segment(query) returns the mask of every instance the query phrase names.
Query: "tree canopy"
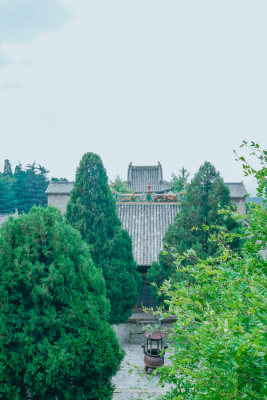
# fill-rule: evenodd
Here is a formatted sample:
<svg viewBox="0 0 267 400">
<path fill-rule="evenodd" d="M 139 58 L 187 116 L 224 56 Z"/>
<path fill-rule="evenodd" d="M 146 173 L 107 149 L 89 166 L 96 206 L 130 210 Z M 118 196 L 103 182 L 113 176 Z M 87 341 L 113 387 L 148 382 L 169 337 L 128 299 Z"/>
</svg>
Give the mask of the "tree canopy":
<svg viewBox="0 0 267 400">
<path fill-rule="evenodd" d="M 154 262 L 148 272 L 147 276 L 150 282 L 154 282 L 158 285 L 162 284 L 165 279 L 176 273 L 174 252 L 181 255 L 186 251 L 190 249 L 194 250 L 191 261 L 196 261 L 198 257 L 204 259 L 216 252 L 217 247 L 216 243 L 209 240 L 209 232 L 200 228 L 204 225 L 208 225 L 216 230 L 216 226 L 224 226 L 231 231 L 239 231 L 240 225 L 230 216 L 225 216 L 218 213 L 219 207 L 230 207 L 230 196 L 229 189 L 224 183 L 219 173 L 211 163 L 205 162 L 200 168 L 186 189 L 185 197 L 181 205 L 180 211 L 176 216 L 173 224 L 169 226 L 164 238 L 165 249 L 159 255 L 159 263 Z M 231 245 L 235 247 L 239 246 L 239 240 L 237 237 Z M 178 280 L 186 277 L 184 273 L 179 273 L 176 277 Z M 152 287 L 153 295 L 158 292 Z"/>
<path fill-rule="evenodd" d="M 116 211 L 115 202 L 108 184 L 108 180 L 105 169 L 99 156 L 93 153 L 87 153 L 83 156 L 77 171 L 74 187 L 71 193 L 70 200 L 67 206 L 66 219 L 72 226 L 79 230 L 83 238 L 89 245 L 91 254 L 96 266 L 102 270 L 106 282 L 107 290 L 107 295 L 110 301 L 111 309 L 109 318 L 110 322 L 115 323 L 123 322 L 127 320 L 136 301 L 137 297 L 140 278 L 137 270 L 137 266 L 133 259 L 132 252 L 131 238 L 127 232 L 121 229 L 121 224 Z"/>
<path fill-rule="evenodd" d="M 88 248 L 77 231 L 63 221 L 59 211 L 51 207 L 45 208 L 35 207 L 27 214 L 23 214 L 17 219 L 10 218 L 1 228 L 0 241 L 0 331 L 1 341 L 0 364 L 0 397 L 8 400 L 32 398 L 43 400 L 105 399 L 111 399 L 112 395 L 111 377 L 116 373 L 123 355 L 114 332 L 107 321 L 109 306 L 105 296 L 106 292 L 104 280 L 100 270 L 95 268 Z"/>
</svg>

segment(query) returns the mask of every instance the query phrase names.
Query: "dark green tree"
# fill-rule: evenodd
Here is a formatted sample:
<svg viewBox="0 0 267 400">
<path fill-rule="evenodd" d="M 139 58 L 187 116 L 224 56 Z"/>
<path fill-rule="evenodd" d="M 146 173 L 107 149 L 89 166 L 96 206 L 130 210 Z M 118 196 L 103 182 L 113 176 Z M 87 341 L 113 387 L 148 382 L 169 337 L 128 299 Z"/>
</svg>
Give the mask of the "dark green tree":
<svg viewBox="0 0 267 400">
<path fill-rule="evenodd" d="M 16 207 L 16 201 L 11 185 L 7 180 L 7 176 L 0 176 L 0 214 L 9 214 L 15 211 Z"/>
<path fill-rule="evenodd" d="M 9 160 L 7 158 L 4 163 L 4 171 L 3 173 L 4 175 L 12 177 L 13 176 L 12 171 L 11 164 Z"/>
<path fill-rule="evenodd" d="M 159 255 L 159 262 L 153 263 L 147 275 L 149 281 L 161 285 L 164 280 L 175 274 L 175 280 L 192 279 L 183 272 L 177 272 L 174 260 L 177 254 L 181 255 L 186 251 L 193 250 L 190 260 L 187 261 L 191 263 L 197 262 L 198 258 L 206 259 L 207 257 L 216 253 L 217 247 L 216 243 L 209 240 L 211 229 L 216 230 L 216 226 L 224 226 L 228 231 L 232 231 L 238 233 L 240 226 L 233 217 L 223 215 L 217 212 L 220 207 L 230 207 L 230 194 L 229 189 L 224 183 L 219 173 L 211 163 L 205 162 L 187 187 L 185 197 L 181 205 L 181 210 L 176 216 L 173 224 L 169 226 L 164 238 L 165 249 Z M 240 244 L 237 237 L 232 244 L 232 248 L 238 248 Z M 210 225 L 210 231 L 202 229 L 202 225 Z M 153 295 L 157 293 L 152 286 Z"/>
<path fill-rule="evenodd" d="M 137 299 L 137 292 L 140 279 L 135 262 L 132 257 L 131 239 L 127 233 L 122 231 L 121 224 L 116 211 L 115 202 L 111 193 L 105 169 L 99 156 L 93 153 L 86 153 L 83 157 L 77 170 L 75 183 L 71 195 L 70 200 L 67 206 L 66 219 L 72 226 L 79 230 L 83 238 L 89 245 L 91 254 L 96 266 L 102 270 L 106 281 L 107 293 L 111 305 L 111 309 L 109 318 L 110 322 L 115 323 L 124 322 L 130 314 L 131 310 Z"/>
<path fill-rule="evenodd" d="M 110 300 L 111 304 L 109 319 L 112 323 L 125 322 L 130 317 L 133 306 L 138 296 L 138 288 L 141 281 L 140 275 L 137 271 L 137 266 L 134 260 L 132 252 L 132 242 L 128 233 L 125 230 L 119 229 L 110 244 L 109 254 L 109 258 L 101 263 L 104 277 L 106 282 L 107 290 L 107 296 Z"/>
<path fill-rule="evenodd" d="M 63 221 L 59 211 L 53 208 L 34 208 L 27 214 L 23 214 L 17 219 L 12 218 L 1 227 L 0 244 L 0 334 L 1 340 L 0 363 L 0 398 L 11 400 L 23 400 L 28 399 L 49 400 L 112 399 L 112 390 L 111 377 L 116 373 L 123 355 L 114 332 L 107 321 L 109 305 L 105 295 L 105 283 L 100 270 L 95 268 L 88 248 L 77 231 Z"/>
<path fill-rule="evenodd" d="M 185 189 L 185 186 L 188 180 L 189 174 L 189 172 L 183 167 L 179 170 L 179 174 L 178 176 L 173 173 L 171 183 L 172 189 L 174 192 L 178 192 L 178 193 Z"/>
<path fill-rule="evenodd" d="M 28 182 L 26 172 L 23 170 L 21 162 L 16 166 L 14 176 L 14 182 L 13 186 L 17 202 L 18 213 L 19 212 L 20 213 L 29 211 L 32 205 L 32 195 Z"/>
</svg>

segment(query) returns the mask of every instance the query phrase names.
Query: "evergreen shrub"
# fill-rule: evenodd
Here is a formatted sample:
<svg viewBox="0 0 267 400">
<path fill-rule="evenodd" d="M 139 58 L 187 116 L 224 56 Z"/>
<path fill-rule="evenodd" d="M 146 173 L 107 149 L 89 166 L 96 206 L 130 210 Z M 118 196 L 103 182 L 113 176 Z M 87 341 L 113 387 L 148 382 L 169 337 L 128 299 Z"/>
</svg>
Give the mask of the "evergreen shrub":
<svg viewBox="0 0 267 400">
<path fill-rule="evenodd" d="M 23 214 L 17 219 L 10 218 L 2 227 L 0 233 L 0 398 L 10 400 L 36 399 L 41 400 L 112 399 L 112 389 L 111 378 L 117 371 L 123 355 L 114 332 L 107 321 L 109 305 L 106 299 L 105 283 L 100 270 L 94 266 L 88 247 L 83 241 L 79 232 L 64 222 L 60 212 L 52 207 L 44 208 L 33 207 L 27 215 Z"/>
</svg>

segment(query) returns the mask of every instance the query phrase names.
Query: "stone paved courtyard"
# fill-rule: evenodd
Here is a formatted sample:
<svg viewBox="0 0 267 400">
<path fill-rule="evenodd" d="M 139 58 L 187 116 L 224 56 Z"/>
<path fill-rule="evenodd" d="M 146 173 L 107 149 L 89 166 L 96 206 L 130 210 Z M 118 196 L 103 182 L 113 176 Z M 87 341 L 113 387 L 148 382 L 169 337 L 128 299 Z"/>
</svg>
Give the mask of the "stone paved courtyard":
<svg viewBox="0 0 267 400">
<path fill-rule="evenodd" d="M 142 348 L 136 344 L 122 344 L 126 354 L 122 364 L 121 368 L 113 380 L 116 388 L 114 392 L 113 400 L 138 400 L 155 399 L 166 392 L 168 388 L 167 386 L 163 387 L 163 388 L 157 385 L 158 381 L 158 377 L 153 378 L 150 376 L 144 375 L 144 356 Z M 167 349 L 165 360 L 165 364 L 168 364 L 168 354 L 170 354 Z M 133 371 L 130 374 L 129 371 Z"/>
</svg>

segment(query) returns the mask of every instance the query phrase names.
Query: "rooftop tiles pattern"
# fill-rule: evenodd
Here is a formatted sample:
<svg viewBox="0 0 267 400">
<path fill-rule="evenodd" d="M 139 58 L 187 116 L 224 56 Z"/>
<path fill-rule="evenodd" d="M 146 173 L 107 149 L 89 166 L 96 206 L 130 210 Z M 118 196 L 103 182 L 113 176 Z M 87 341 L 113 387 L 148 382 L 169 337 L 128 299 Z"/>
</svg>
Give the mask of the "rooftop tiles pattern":
<svg viewBox="0 0 267 400">
<path fill-rule="evenodd" d="M 230 190 L 230 197 L 233 198 L 239 198 L 244 196 L 248 193 L 247 192 L 243 183 L 244 182 L 236 182 L 234 183 L 226 183 Z"/>
<path fill-rule="evenodd" d="M 154 204 L 156 203 L 138 204 L 129 203 L 127 204 L 117 204 L 117 211 L 122 224 L 123 229 L 128 231 L 132 239 L 133 253 L 135 260 L 139 266 L 150 266 L 153 261 L 157 261 L 159 252 L 163 249 L 163 238 L 169 225 L 174 222 L 175 215 L 179 212 L 179 204 Z"/>
<path fill-rule="evenodd" d="M 75 182 L 69 182 L 61 181 L 63 182 L 57 181 L 53 181 L 51 182 L 50 182 L 45 192 L 47 194 L 70 194 L 71 190 L 73 189 L 74 183 Z"/>
</svg>

